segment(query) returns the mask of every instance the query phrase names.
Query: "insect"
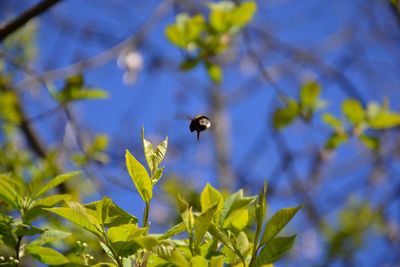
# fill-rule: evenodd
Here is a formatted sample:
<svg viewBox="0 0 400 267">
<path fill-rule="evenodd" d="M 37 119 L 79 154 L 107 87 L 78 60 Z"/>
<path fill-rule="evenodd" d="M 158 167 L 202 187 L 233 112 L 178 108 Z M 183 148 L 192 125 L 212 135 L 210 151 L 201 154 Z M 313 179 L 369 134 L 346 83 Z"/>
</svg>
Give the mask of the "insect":
<svg viewBox="0 0 400 267">
<path fill-rule="evenodd" d="M 191 119 L 191 122 L 189 127 L 191 132 L 197 131 L 197 140 L 199 140 L 200 136 L 200 132 L 204 131 L 209 128 L 211 127 L 211 122 L 209 118 L 203 115 L 197 115 L 195 118 Z"/>
</svg>

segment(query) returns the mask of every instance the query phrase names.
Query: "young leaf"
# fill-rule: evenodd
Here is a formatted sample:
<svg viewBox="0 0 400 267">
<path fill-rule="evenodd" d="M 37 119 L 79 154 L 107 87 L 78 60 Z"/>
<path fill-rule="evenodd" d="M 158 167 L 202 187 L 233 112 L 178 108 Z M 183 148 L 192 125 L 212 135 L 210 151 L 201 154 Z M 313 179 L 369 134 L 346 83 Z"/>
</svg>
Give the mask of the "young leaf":
<svg viewBox="0 0 400 267">
<path fill-rule="evenodd" d="M 235 245 L 236 249 L 241 253 L 239 254 L 243 257 L 246 257 L 251 247 L 247 236 L 242 230 L 238 235 L 236 239 L 236 243 Z"/>
<path fill-rule="evenodd" d="M 348 99 L 343 102 L 342 107 L 342 111 L 343 113 L 350 122 L 351 123 L 356 126 L 363 122 L 366 118 L 364 110 L 360 102 L 354 99 Z"/>
<path fill-rule="evenodd" d="M 58 203 L 62 201 L 70 200 L 71 199 L 71 195 L 67 194 L 54 194 L 56 195 L 51 195 L 37 200 L 33 202 L 32 207 L 51 207 Z"/>
<path fill-rule="evenodd" d="M 71 233 L 53 229 L 49 229 L 47 230 L 46 230 L 36 239 L 32 241 L 29 245 L 30 246 L 34 246 L 34 245 L 38 246 L 53 242 L 58 240 L 63 239 L 71 235 Z"/>
<path fill-rule="evenodd" d="M 216 206 L 213 207 L 208 209 L 197 217 L 194 224 L 194 244 L 195 248 L 198 248 L 202 241 L 204 236 L 208 230 L 211 224 L 212 220 L 212 219 L 216 211 Z"/>
<path fill-rule="evenodd" d="M 224 256 L 222 255 L 218 255 L 220 256 L 215 256 L 211 257 L 210 263 L 210 267 L 223 267 L 224 265 Z"/>
<path fill-rule="evenodd" d="M 255 261 L 251 266 L 252 267 L 261 267 L 274 262 L 281 258 L 285 253 L 289 251 L 294 243 L 296 236 L 297 235 L 292 235 L 294 236 L 286 237 L 279 237 L 275 238 L 268 243 L 261 251 L 259 255 L 257 257 Z"/>
<path fill-rule="evenodd" d="M 141 131 L 142 143 L 143 141 L 144 154 L 150 171 L 153 171 L 154 167 L 153 160 L 154 149 L 152 145 L 149 141 L 145 139 L 144 134 L 144 128 L 142 125 Z"/>
<path fill-rule="evenodd" d="M 153 157 L 153 167 L 152 171 L 153 173 L 163 160 L 165 156 L 167 150 L 168 144 L 168 137 L 166 137 L 157 147 L 155 150 L 152 159 Z"/>
<path fill-rule="evenodd" d="M 398 113 L 387 111 L 381 111 L 380 113 L 372 118 L 368 121 L 370 127 L 374 129 L 386 129 L 400 126 L 400 113 Z"/>
<path fill-rule="evenodd" d="M 234 246 L 231 239 L 224 233 L 225 232 L 213 223 L 211 223 L 210 227 L 209 225 L 209 230 L 208 230 L 212 236 L 222 243 L 228 248 L 232 251 L 235 251 Z"/>
<path fill-rule="evenodd" d="M 347 134 L 333 133 L 328 139 L 325 143 L 325 149 L 331 150 L 335 149 L 341 144 L 347 141 L 348 139 L 348 138 Z"/>
<path fill-rule="evenodd" d="M 27 246 L 26 250 L 32 257 L 36 259 L 42 263 L 49 265 L 61 265 L 69 263 L 69 260 L 63 255 L 57 251 L 53 249 L 47 247 L 35 246 Z"/>
<path fill-rule="evenodd" d="M 299 207 L 285 208 L 281 209 L 273 215 L 266 225 L 265 230 L 260 243 L 262 245 L 266 244 L 272 240 L 286 225 L 293 217 L 302 207 L 303 206 L 297 206 Z"/>
<path fill-rule="evenodd" d="M 333 116 L 332 114 L 328 113 L 324 113 L 322 117 L 322 120 L 336 131 L 343 131 L 343 125 L 342 121 Z"/>
<path fill-rule="evenodd" d="M 375 137 L 369 136 L 365 134 L 363 134 L 359 136 L 360 141 L 368 148 L 372 150 L 376 150 L 378 149 L 380 144 L 379 143 L 379 139 Z"/>
<path fill-rule="evenodd" d="M 217 208 L 216 212 L 218 212 L 222 210 L 223 206 L 223 198 L 220 192 L 213 187 L 208 183 L 207 182 L 206 186 L 201 193 L 200 199 L 201 205 L 201 211 L 204 212 L 211 208 L 215 206 L 217 206 Z"/>
<path fill-rule="evenodd" d="M 302 87 L 300 93 L 300 102 L 302 106 L 302 107 L 306 107 L 310 109 L 311 110 L 315 110 L 315 109 L 317 105 L 317 101 L 320 94 L 321 89 L 318 83 L 314 81 L 309 81 L 311 82 L 306 82 Z"/>
<path fill-rule="evenodd" d="M 182 233 L 186 230 L 185 224 L 182 222 L 172 227 L 168 230 L 161 236 L 159 238 L 160 240 L 167 239 L 175 235 Z"/>
<path fill-rule="evenodd" d="M 290 124 L 295 120 L 299 113 L 299 108 L 298 104 L 295 100 L 291 99 L 290 98 L 287 102 L 287 106 L 283 108 L 280 108 L 276 109 L 273 115 L 273 123 L 275 128 L 279 130 Z"/>
<path fill-rule="evenodd" d="M 237 230 L 241 230 L 245 228 L 247 225 L 249 221 L 249 213 L 248 209 L 244 208 L 233 211 L 228 217 L 227 217 L 223 224 L 223 227 L 226 228 L 232 229 L 233 228 Z"/>
<path fill-rule="evenodd" d="M 8 177 L 4 175 L 0 175 L 0 199 L 2 199 L 8 203 L 8 204 L 14 208 L 18 208 L 21 196 L 19 196 L 12 183 L 10 182 Z"/>
<path fill-rule="evenodd" d="M 222 208 L 220 216 L 220 225 L 224 223 L 225 219 L 233 212 L 236 210 L 243 208 L 254 202 L 256 198 L 255 196 L 251 197 L 243 197 L 243 190 L 241 189 L 235 193 L 230 195 L 224 202 L 223 208 Z"/>
<path fill-rule="evenodd" d="M 48 191 L 52 189 L 69 179 L 81 173 L 79 172 L 81 171 L 73 171 L 75 172 L 71 172 L 59 175 L 49 181 L 34 194 L 32 198 L 35 199 L 44 194 Z"/>
<path fill-rule="evenodd" d="M 152 199 L 152 183 L 150 178 L 146 170 L 142 164 L 138 161 L 136 159 L 127 149 L 125 154 L 126 160 L 126 165 L 128 172 L 131 177 L 131 178 L 143 201 L 148 202 Z"/>
<path fill-rule="evenodd" d="M 82 227 L 98 236 L 101 236 L 101 230 L 100 223 L 96 217 L 90 214 L 88 210 L 84 206 L 77 202 L 72 201 L 68 201 L 67 203 L 69 207 L 65 207 L 45 208 L 45 209 L 58 215 Z"/>
<path fill-rule="evenodd" d="M 208 266 L 208 264 L 207 260 L 203 257 L 199 255 L 192 257 L 190 260 L 191 265 L 189 266 L 194 267 L 201 267 Z"/>
<path fill-rule="evenodd" d="M 209 62 L 205 64 L 207 65 L 206 66 L 207 72 L 211 80 L 218 84 L 222 81 L 222 71 L 221 67 L 216 64 L 214 64 Z"/>
<path fill-rule="evenodd" d="M 256 3 L 252 1 L 247 1 L 249 2 L 244 2 L 242 3 L 237 7 L 233 10 L 231 20 L 232 24 L 236 27 L 241 28 L 248 24 L 252 19 L 257 9 L 257 7 Z"/>
<path fill-rule="evenodd" d="M 89 203 L 83 206 L 89 210 L 96 211 L 98 219 L 105 227 L 111 227 L 120 225 L 125 224 L 137 223 L 137 218 L 124 210 L 117 205 L 108 197 L 104 197 L 102 200 Z"/>
</svg>

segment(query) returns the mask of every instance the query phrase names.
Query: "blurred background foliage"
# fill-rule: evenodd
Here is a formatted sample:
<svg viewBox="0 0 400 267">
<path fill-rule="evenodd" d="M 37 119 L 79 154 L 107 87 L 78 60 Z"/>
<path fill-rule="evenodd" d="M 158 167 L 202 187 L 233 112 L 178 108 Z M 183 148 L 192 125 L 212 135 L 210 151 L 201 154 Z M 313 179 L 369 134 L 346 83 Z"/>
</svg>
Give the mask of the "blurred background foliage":
<svg viewBox="0 0 400 267">
<path fill-rule="evenodd" d="M 298 203 L 305 205 L 301 215 L 291 227 L 299 236 L 291 255 L 275 266 L 400 266 L 400 144 L 399 140 L 400 58 L 400 2 L 391 0 L 323 1 L 274 0 L 250 2 L 182 1 L 177 0 L 151 1 L 112 0 L 100 2 L 56 1 L 52 7 L 1 39 L 0 62 L 0 173 L 7 173 L 25 182 L 35 180 L 43 182 L 67 170 L 83 169 L 83 174 L 58 187 L 58 194 L 68 193 L 85 203 L 106 195 L 134 214 L 144 208 L 124 169 L 124 148 L 141 152 L 139 129 L 144 124 L 150 139 L 160 141 L 165 136 L 169 136 L 169 149 L 163 183 L 155 194 L 154 209 L 150 215 L 153 229 L 165 230 L 180 218 L 173 208 L 178 193 L 200 211 L 199 191 L 209 181 L 226 193 L 242 187 L 250 193 L 258 192 L 264 180 L 268 181 L 271 210 Z M 0 1 L 1 35 L 5 25 L 42 1 Z M 189 121 L 178 120 L 181 113 L 189 116 L 206 113 L 211 119 L 213 126 L 198 143 L 188 130 Z M 77 228 L 74 237 L 68 237 L 68 253 L 73 256 L 86 243 L 90 254 L 99 257 L 94 239 Z M 49 214 L 47 224 L 61 224 Z M 0 211 L 5 214 L 9 207 L 0 201 Z"/>
</svg>

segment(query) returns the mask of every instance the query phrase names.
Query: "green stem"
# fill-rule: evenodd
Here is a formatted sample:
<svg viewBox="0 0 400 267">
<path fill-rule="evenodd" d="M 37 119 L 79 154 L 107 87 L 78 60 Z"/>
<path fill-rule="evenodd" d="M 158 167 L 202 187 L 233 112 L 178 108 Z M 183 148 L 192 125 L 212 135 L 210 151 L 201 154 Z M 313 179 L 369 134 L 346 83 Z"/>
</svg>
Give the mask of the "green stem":
<svg viewBox="0 0 400 267">
<path fill-rule="evenodd" d="M 20 258 L 19 255 L 20 248 L 23 236 L 22 238 L 22 236 L 18 236 L 18 238 L 17 243 L 15 247 L 15 251 L 16 255 L 15 256 L 16 260 L 18 260 L 18 263 L 16 263 L 16 267 L 20 266 L 19 265 Z"/>
<path fill-rule="evenodd" d="M 259 218 L 258 217 L 257 223 L 255 236 L 254 241 L 252 252 L 252 256 L 251 259 L 249 266 L 252 266 L 252 264 L 254 261 L 256 257 L 257 252 L 259 244 L 259 236 L 261 231 L 262 225 L 262 223 L 263 219 Z"/>
<path fill-rule="evenodd" d="M 150 206 L 150 200 L 147 202 L 146 200 L 145 204 L 146 204 L 143 217 L 143 227 L 146 227 L 144 228 L 148 227 L 148 221 Z"/>
</svg>

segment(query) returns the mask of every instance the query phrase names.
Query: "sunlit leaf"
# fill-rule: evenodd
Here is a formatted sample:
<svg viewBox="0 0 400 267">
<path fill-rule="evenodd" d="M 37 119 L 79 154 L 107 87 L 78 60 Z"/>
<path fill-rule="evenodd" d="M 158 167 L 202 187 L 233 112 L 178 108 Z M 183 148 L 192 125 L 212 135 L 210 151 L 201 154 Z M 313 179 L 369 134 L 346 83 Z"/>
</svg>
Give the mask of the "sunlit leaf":
<svg viewBox="0 0 400 267">
<path fill-rule="evenodd" d="M 294 243 L 296 236 L 297 235 L 292 235 L 294 236 L 286 237 L 278 237 L 273 239 L 268 243 L 266 244 L 257 257 L 254 263 L 251 267 L 261 267 L 267 264 L 270 264 L 278 260 L 286 253 L 290 250 Z"/>
<path fill-rule="evenodd" d="M 59 175 L 49 181 L 36 192 L 33 196 L 34 200 L 35 199 L 44 194 L 48 191 L 63 183 L 69 179 L 80 174 L 80 171 L 73 171 L 75 172 L 71 172 Z"/>
<path fill-rule="evenodd" d="M 62 265 L 68 263 L 69 261 L 64 255 L 53 249 L 47 247 L 35 246 L 27 246 L 26 250 L 32 257 L 36 259 L 42 263 L 50 265 Z"/>
<path fill-rule="evenodd" d="M 200 199 L 201 203 L 201 211 L 204 212 L 213 207 L 216 206 L 217 208 L 216 212 L 218 212 L 222 210 L 223 206 L 223 198 L 220 192 L 209 184 L 208 182 L 205 187 L 201 193 Z"/>
<path fill-rule="evenodd" d="M 206 66 L 207 72 L 211 80 L 217 83 L 220 83 L 222 80 L 222 70 L 220 66 L 216 64 L 211 63 L 207 63 Z"/>
<path fill-rule="evenodd" d="M 63 207 L 45 208 L 45 209 L 58 215 L 76 224 L 97 235 L 101 236 L 100 228 L 100 223 L 96 217 L 90 214 L 86 208 L 81 204 L 77 202 L 73 201 L 67 201 L 68 207 Z"/>
<path fill-rule="evenodd" d="M 192 257 L 190 260 L 191 265 L 189 266 L 194 267 L 201 267 L 208 266 L 208 264 L 207 260 L 203 257 L 199 255 Z"/>
<path fill-rule="evenodd" d="M 298 104 L 295 100 L 291 99 L 289 99 L 286 106 L 285 107 L 276 109 L 274 113 L 273 114 L 273 123 L 275 128 L 279 130 L 290 124 L 295 120 L 299 113 L 299 108 Z"/>
<path fill-rule="evenodd" d="M 175 225 L 165 232 L 159 239 L 167 239 L 175 235 L 182 233 L 186 230 L 185 224 L 182 222 Z"/>
<path fill-rule="evenodd" d="M 8 177 L 4 175 L 0 175 L 0 198 L 7 202 L 8 204 L 14 208 L 18 208 L 19 204 L 18 204 L 20 197 L 15 189 L 13 184 L 11 183 L 9 178 Z"/>
<path fill-rule="evenodd" d="M 335 149 L 340 145 L 348 140 L 348 138 L 347 134 L 333 133 L 328 139 L 325 143 L 325 149 L 326 149 L 330 150 Z"/>
<path fill-rule="evenodd" d="M 343 113 L 350 122 L 354 125 L 358 125 L 363 122 L 366 118 L 364 110 L 360 102 L 354 99 L 346 99 L 342 104 L 342 111 Z"/>
<path fill-rule="evenodd" d="M 342 131 L 343 127 L 343 122 L 332 115 L 333 114 L 328 113 L 324 113 L 322 117 L 322 120 L 331 127 L 337 131 Z"/>
<path fill-rule="evenodd" d="M 126 152 L 125 156 L 126 160 L 126 166 L 129 174 L 133 182 L 141 197 L 145 202 L 149 202 L 152 198 L 152 183 L 150 178 L 146 170 L 142 164 L 138 161 L 136 159 L 127 149 Z"/>
<path fill-rule="evenodd" d="M 378 129 L 386 129 L 400 126 L 400 113 L 398 113 L 387 111 L 382 111 L 374 117 L 370 119 L 368 123 L 371 128 Z"/>
<path fill-rule="evenodd" d="M 260 244 L 266 244 L 272 240 L 287 224 L 293 217 L 302 207 L 303 206 L 297 206 L 299 207 L 285 208 L 281 209 L 273 215 L 267 223 Z"/>
<path fill-rule="evenodd" d="M 301 88 L 300 93 L 300 102 L 303 107 L 305 107 L 309 108 L 313 111 L 315 109 L 317 105 L 317 101 L 319 97 L 321 89 L 318 83 L 314 81 L 309 81 L 304 84 Z"/>
<path fill-rule="evenodd" d="M 47 229 L 36 239 L 32 241 L 29 245 L 29 246 L 36 245 L 42 245 L 56 241 L 63 239 L 71 235 L 71 233 L 53 229 Z"/>
<path fill-rule="evenodd" d="M 216 206 L 213 207 L 208 209 L 197 217 L 194 223 L 194 245 L 197 249 L 198 248 L 202 241 L 204 236 L 208 230 L 211 224 L 214 215 L 216 211 Z"/>
<path fill-rule="evenodd" d="M 359 136 L 360 141 L 368 148 L 372 150 L 377 150 L 379 147 L 380 146 L 379 139 L 375 137 L 369 136 L 365 134 L 363 134 Z"/>
</svg>

